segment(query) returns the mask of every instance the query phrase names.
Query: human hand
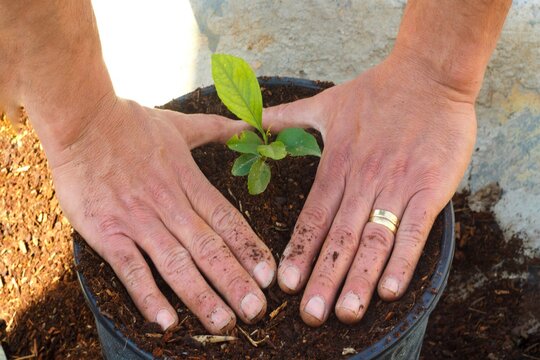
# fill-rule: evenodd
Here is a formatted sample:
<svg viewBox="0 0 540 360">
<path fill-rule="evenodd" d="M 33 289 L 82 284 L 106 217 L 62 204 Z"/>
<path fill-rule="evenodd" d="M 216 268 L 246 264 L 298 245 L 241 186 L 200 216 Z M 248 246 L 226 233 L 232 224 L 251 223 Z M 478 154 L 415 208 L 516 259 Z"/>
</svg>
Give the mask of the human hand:
<svg viewBox="0 0 540 360">
<path fill-rule="evenodd" d="M 185 304 L 211 333 L 225 332 L 235 326 L 235 312 L 245 323 L 254 323 L 262 317 L 266 310 L 266 300 L 260 288 L 268 287 L 274 280 L 276 265 L 270 251 L 255 234 L 241 215 L 208 181 L 199 169 L 190 154 L 190 149 L 212 141 L 225 141 L 243 128 L 243 124 L 214 115 L 188 115 L 169 111 L 146 108 L 136 103 L 115 98 L 104 102 L 93 119 L 63 152 L 48 153 L 58 198 L 63 210 L 74 227 L 86 240 L 111 266 L 146 319 L 157 322 L 165 329 L 178 322 L 177 314 L 157 287 L 148 265 L 141 254 L 141 249 L 148 255 L 161 275 Z M 203 275 L 207 278 L 217 292 L 210 287 Z"/>
<path fill-rule="evenodd" d="M 318 326 L 326 321 L 334 304 L 337 317 L 344 323 L 356 323 L 363 317 L 376 287 L 381 298 L 387 301 L 399 299 L 406 291 L 435 218 L 451 198 L 469 163 L 476 136 L 474 97 L 433 80 L 417 65 L 392 55 L 386 61 L 349 82 L 329 89 L 313 97 L 266 109 L 263 116 L 266 124 L 276 131 L 284 127 L 299 126 L 316 128 L 322 135 L 325 146 L 314 183 L 279 265 L 278 282 L 282 290 L 288 293 L 296 293 L 306 286 L 300 306 L 300 314 L 307 325 Z M 395 236 L 387 227 L 367 221 L 373 209 L 389 210 L 397 216 L 401 223 Z"/>
</svg>

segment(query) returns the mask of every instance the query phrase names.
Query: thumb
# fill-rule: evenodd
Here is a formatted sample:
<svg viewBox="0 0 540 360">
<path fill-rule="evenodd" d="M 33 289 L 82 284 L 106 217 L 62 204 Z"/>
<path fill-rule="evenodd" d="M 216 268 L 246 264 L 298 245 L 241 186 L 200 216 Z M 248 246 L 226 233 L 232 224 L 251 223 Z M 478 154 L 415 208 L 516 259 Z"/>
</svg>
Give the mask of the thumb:
<svg viewBox="0 0 540 360">
<path fill-rule="evenodd" d="M 181 133 L 186 141 L 189 148 L 192 149 L 208 143 L 224 143 L 234 135 L 239 133 L 243 130 L 248 129 L 250 125 L 238 120 L 232 120 L 222 116 L 210 114 L 187 114 L 171 112 L 169 115 L 170 119 Z"/>
<path fill-rule="evenodd" d="M 263 109 L 263 127 L 271 129 L 276 132 L 289 127 L 313 128 L 321 132 L 325 117 L 324 114 L 324 107 L 322 94 L 288 103 Z"/>
</svg>

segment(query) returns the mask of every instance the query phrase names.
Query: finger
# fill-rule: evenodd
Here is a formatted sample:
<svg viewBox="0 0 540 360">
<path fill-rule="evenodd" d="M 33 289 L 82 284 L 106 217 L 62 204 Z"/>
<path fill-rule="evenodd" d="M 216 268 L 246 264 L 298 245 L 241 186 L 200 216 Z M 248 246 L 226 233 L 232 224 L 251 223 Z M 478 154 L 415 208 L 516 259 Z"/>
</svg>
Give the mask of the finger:
<svg viewBox="0 0 540 360">
<path fill-rule="evenodd" d="M 224 143 L 234 135 L 239 133 L 249 127 L 246 123 L 242 121 L 232 120 L 222 116 L 210 114 L 191 114 L 189 115 L 171 111 L 168 111 L 169 117 L 186 140 L 189 148 L 192 149 L 207 143 L 215 142 L 220 143 Z"/>
<path fill-rule="evenodd" d="M 322 132 L 321 124 L 325 117 L 324 112 L 325 107 L 323 93 L 311 97 L 302 99 L 292 102 L 263 109 L 263 127 L 271 128 L 275 133 L 285 128 L 292 127 L 314 128 Z"/>
<path fill-rule="evenodd" d="M 367 191 L 361 193 L 357 187 L 349 185 L 343 197 L 342 203 L 327 237 L 312 274 L 306 287 L 300 306 L 300 314 L 305 323 L 311 326 L 318 326 L 325 322 L 332 309 L 338 290 L 346 276 L 358 248 L 361 232 L 368 218 L 374 196 Z"/>
<path fill-rule="evenodd" d="M 191 208 L 189 201 L 181 195 L 175 199 L 169 195 L 162 195 L 164 201 L 158 202 L 161 206 L 156 206 L 156 210 L 162 219 L 164 224 L 189 252 L 198 268 L 225 299 L 230 306 L 240 317 L 245 323 L 253 323 L 259 320 L 264 314 L 266 310 L 266 300 L 263 294 L 255 282 L 238 262 L 230 250 L 219 235 L 214 232 Z"/>
<path fill-rule="evenodd" d="M 399 299 L 405 292 L 409 285 L 429 234 L 437 215 L 444 208 L 445 201 L 440 201 L 440 196 L 429 192 L 420 192 L 411 199 L 404 213 L 403 218 L 399 226 L 393 251 L 380 282 L 379 281 L 378 290 L 379 295 L 383 300 L 390 301 Z"/>
<path fill-rule="evenodd" d="M 257 282 L 261 288 L 266 288 L 272 284 L 275 278 L 276 270 L 276 263 L 271 252 L 252 230 L 247 222 L 237 209 L 232 206 L 217 189 L 212 186 L 203 174 L 199 172 L 199 176 L 193 176 L 184 182 L 189 199 L 196 211 L 224 241 L 240 263 Z"/>
<path fill-rule="evenodd" d="M 173 326 L 179 321 L 176 312 L 163 295 L 158 288 L 146 262 L 132 240 L 122 235 L 113 235 L 108 238 L 98 242 L 99 246 L 94 247 L 100 254 L 111 266 L 125 287 L 136 306 L 145 318 L 149 321 L 158 323 L 165 330 Z"/>
<path fill-rule="evenodd" d="M 139 243 L 152 260 L 161 275 L 183 302 L 197 317 L 208 331 L 214 334 L 225 333 L 235 327 L 235 316 L 233 312 L 208 284 L 198 270 L 189 253 L 170 233 L 160 221 L 156 219 L 155 222 L 142 225 L 138 232 L 140 239 Z"/>
<path fill-rule="evenodd" d="M 281 289 L 287 293 L 295 293 L 302 289 L 308 279 L 313 264 L 330 227 L 339 206 L 345 186 L 346 173 L 350 167 L 349 160 L 350 153 L 347 148 L 336 150 L 327 148 L 324 152 L 311 190 L 297 221 L 292 237 L 283 254 L 278 271 L 278 282 Z"/>
<path fill-rule="evenodd" d="M 342 322 L 350 324 L 358 322 L 363 316 L 371 300 L 374 290 L 392 250 L 395 235 L 388 227 L 374 222 L 367 222 L 363 230 L 358 251 L 351 267 L 339 298 L 336 303 L 336 315 Z M 391 211 L 399 220 L 407 203 L 397 191 L 382 190 L 381 194 L 377 197 L 371 210 L 377 209 Z"/>
</svg>

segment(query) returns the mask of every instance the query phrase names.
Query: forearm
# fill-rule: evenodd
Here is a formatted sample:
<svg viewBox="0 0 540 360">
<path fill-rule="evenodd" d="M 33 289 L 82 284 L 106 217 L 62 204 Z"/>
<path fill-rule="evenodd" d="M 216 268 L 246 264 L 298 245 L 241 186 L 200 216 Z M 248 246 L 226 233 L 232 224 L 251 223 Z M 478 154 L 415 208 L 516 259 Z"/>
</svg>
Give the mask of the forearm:
<svg viewBox="0 0 540 360">
<path fill-rule="evenodd" d="M 69 146 L 83 131 L 98 107 L 107 105 L 103 102 L 112 101 L 113 88 L 102 58 L 99 37 L 90 1 L 20 1 L 0 0 L 0 53 L 3 57 L 0 63 L 0 107 L 9 114 L 13 114 L 16 107 L 24 106 L 46 150 L 56 151 Z"/>
<path fill-rule="evenodd" d="M 475 97 L 480 89 L 485 69 L 495 46 L 512 1 L 504 0 L 409 0 L 404 15 L 395 46 L 394 53 L 406 58 L 422 66 L 426 71 L 428 75 L 438 82 L 449 87 Z"/>
</svg>

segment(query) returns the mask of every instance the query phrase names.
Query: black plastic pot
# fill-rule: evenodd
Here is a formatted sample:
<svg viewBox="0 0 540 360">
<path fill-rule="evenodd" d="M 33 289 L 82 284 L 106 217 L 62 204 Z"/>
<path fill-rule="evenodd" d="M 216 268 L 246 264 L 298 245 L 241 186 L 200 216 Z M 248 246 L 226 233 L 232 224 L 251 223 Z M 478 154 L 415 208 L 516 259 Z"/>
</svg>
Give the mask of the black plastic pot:
<svg viewBox="0 0 540 360">
<path fill-rule="evenodd" d="M 427 324 L 429 317 L 439 300 L 446 285 L 454 253 L 454 215 L 451 201 L 443 210 L 443 232 L 441 244 L 441 256 L 431 280 L 430 284 L 417 303 L 400 323 L 395 326 L 393 330 L 380 340 L 361 352 L 350 358 L 355 360 L 376 359 L 383 360 L 396 359 L 411 360 L 419 357 Z M 132 359 L 153 359 L 152 355 L 138 348 L 136 344 L 126 338 L 110 319 L 101 314 L 96 303 L 96 299 L 82 274 L 77 272 L 78 278 L 88 305 L 94 315 L 104 357 L 109 360 Z M 314 89 L 319 89 L 319 85 L 315 82 L 303 79 L 287 78 L 276 78 L 259 78 L 261 85 L 268 88 L 273 86 L 288 85 L 294 85 Z M 75 263 L 79 263 L 80 253 L 80 247 L 74 242 Z M 216 92 L 213 85 L 200 90 L 203 95 Z M 176 99 L 182 101 L 187 95 Z"/>
</svg>

